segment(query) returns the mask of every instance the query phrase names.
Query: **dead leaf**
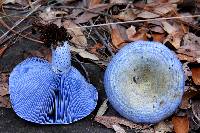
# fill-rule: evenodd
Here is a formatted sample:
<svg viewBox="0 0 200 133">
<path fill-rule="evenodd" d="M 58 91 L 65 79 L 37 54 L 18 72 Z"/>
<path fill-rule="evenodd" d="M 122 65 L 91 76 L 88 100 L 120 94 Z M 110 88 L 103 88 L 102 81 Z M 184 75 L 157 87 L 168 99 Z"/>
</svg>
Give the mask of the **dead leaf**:
<svg viewBox="0 0 200 133">
<path fill-rule="evenodd" d="M 153 32 L 162 34 L 165 33 L 165 32 L 161 26 L 156 26 L 158 25 L 151 27 L 150 26 L 150 30 Z"/>
<path fill-rule="evenodd" d="M 182 61 L 195 62 L 196 60 L 194 57 L 185 55 L 186 54 L 177 54 L 178 59 Z"/>
<path fill-rule="evenodd" d="M 182 117 L 178 116 L 174 116 L 172 119 L 172 122 L 174 126 L 174 131 L 177 133 L 188 133 L 189 131 L 189 121 L 187 116 Z"/>
<path fill-rule="evenodd" d="M 110 3 L 119 4 L 127 4 L 128 2 L 128 0 L 110 0 Z"/>
<path fill-rule="evenodd" d="M 112 41 L 113 45 L 117 48 L 121 48 L 124 44 L 126 42 L 125 37 L 124 39 L 122 35 L 125 35 L 121 33 L 122 31 L 123 30 L 119 30 L 120 26 L 114 25 L 110 26 L 112 27 L 111 36 Z M 125 30 L 124 31 L 125 33 Z"/>
<path fill-rule="evenodd" d="M 183 64 L 183 68 L 186 79 L 185 80 L 189 79 L 187 78 L 190 77 L 192 76 L 192 73 L 189 67 L 188 68 L 188 63 L 190 62 L 187 62 Z"/>
<path fill-rule="evenodd" d="M 155 18 L 159 17 L 159 15 L 146 11 L 142 12 L 136 16 L 139 18 L 143 18 L 148 19 Z"/>
<path fill-rule="evenodd" d="M 172 123 L 167 123 L 163 121 L 162 121 L 156 125 L 155 124 L 155 128 L 154 126 L 155 133 L 163 133 L 172 132 L 172 129 L 170 125 Z"/>
<path fill-rule="evenodd" d="M 168 14 L 168 13 L 173 11 L 174 10 L 174 6 L 173 8 L 172 4 L 165 4 L 161 6 L 162 5 L 160 5 L 154 9 L 154 12 L 162 15 Z"/>
<path fill-rule="evenodd" d="M 153 41 L 160 42 L 162 43 L 163 42 L 165 38 L 165 34 L 159 34 L 155 33 L 150 35 L 153 37 Z"/>
<path fill-rule="evenodd" d="M 164 44 L 169 45 L 169 47 L 174 47 L 176 49 L 180 48 L 181 44 L 182 36 L 183 38 L 183 33 L 178 32 L 174 32 L 170 34 L 169 34 L 164 41 Z"/>
<path fill-rule="evenodd" d="M 131 35 L 129 33 L 129 35 L 128 39 L 131 41 L 143 40 L 147 40 L 147 36 L 146 32 L 147 34 L 147 29 L 143 28 L 139 29 L 136 33 L 137 34 Z"/>
<path fill-rule="evenodd" d="M 8 96 L 2 96 L 4 97 L 0 97 L 0 107 L 11 108 L 11 104 Z"/>
<path fill-rule="evenodd" d="M 101 0 L 90 0 L 89 4 L 89 8 L 91 8 L 101 3 Z"/>
<path fill-rule="evenodd" d="M 121 12 L 117 15 L 113 15 L 113 18 L 119 19 L 124 21 L 128 21 L 135 20 L 136 16 L 137 17 L 132 9 L 128 9 L 126 10 Z"/>
<path fill-rule="evenodd" d="M 78 24 L 79 23 L 83 23 L 88 22 L 91 18 L 99 16 L 99 13 L 109 8 L 111 6 L 107 4 L 97 4 L 99 5 L 94 5 L 94 6 L 90 8 L 86 11 L 74 21 L 74 22 Z"/>
<path fill-rule="evenodd" d="M 8 94 L 9 94 L 8 89 L 8 74 L 6 73 L 0 73 L 0 97 L 4 96 Z"/>
<path fill-rule="evenodd" d="M 5 47 L 0 48 L 0 58 L 2 56 L 5 51 L 8 47 L 8 45 L 3 46 Z"/>
<path fill-rule="evenodd" d="M 180 47 L 177 51 L 177 53 L 186 55 L 187 56 L 191 57 L 195 60 L 198 60 L 196 59 L 200 58 L 200 37 L 198 37 L 194 34 L 193 33 L 190 33 L 186 34 L 183 38 L 183 46 Z"/>
<path fill-rule="evenodd" d="M 200 99 L 195 99 L 193 100 L 192 101 L 192 111 L 194 115 L 200 124 Z"/>
<path fill-rule="evenodd" d="M 177 29 L 166 21 L 162 21 L 161 24 L 162 22 L 163 28 L 168 34 L 174 34 L 177 30 Z"/>
<path fill-rule="evenodd" d="M 182 109 L 186 109 L 191 108 L 191 103 L 190 105 L 189 100 L 193 97 L 198 94 L 198 91 L 194 89 L 190 89 L 186 91 L 183 95 L 183 96 L 180 107 Z"/>
<path fill-rule="evenodd" d="M 72 46 L 70 46 L 70 50 L 79 54 L 81 57 L 93 60 L 99 60 L 99 58 L 97 56 L 86 51 L 84 50 L 86 49 L 82 49 L 76 48 Z"/>
<path fill-rule="evenodd" d="M 133 36 L 137 33 L 136 32 L 135 26 L 131 25 L 131 27 L 130 27 L 126 30 L 126 34 L 127 34 L 129 40 L 131 40 L 132 36 Z"/>
<path fill-rule="evenodd" d="M 132 129 L 141 130 L 149 129 L 149 132 L 151 128 L 149 127 L 151 126 L 146 125 L 136 124 L 132 122 L 125 119 L 113 116 L 97 116 L 96 118 L 95 116 L 95 121 L 97 121 L 97 122 L 102 124 L 108 128 L 113 128 L 113 125 L 123 125 L 128 127 Z"/>
<path fill-rule="evenodd" d="M 13 4 L 17 4 L 15 3 L 22 5 L 23 6 L 27 6 L 29 4 L 27 0 L 5 0 L 4 3 L 5 4 L 12 3 Z"/>
<path fill-rule="evenodd" d="M 39 14 L 39 17 L 43 19 L 42 20 L 46 22 L 50 22 L 55 21 L 55 20 L 59 14 L 59 16 L 62 16 L 69 14 L 68 13 L 64 11 L 56 11 L 52 10 L 49 6 L 48 8 L 45 8 L 47 9 L 43 12 Z"/>
<path fill-rule="evenodd" d="M 193 68 L 192 69 L 192 78 L 194 82 L 196 85 L 200 85 L 200 67 L 195 67 Z"/>
<path fill-rule="evenodd" d="M 85 47 L 89 44 L 87 44 L 87 40 L 81 29 L 82 28 L 78 28 L 76 27 L 80 27 L 74 23 L 73 22 L 69 20 L 65 20 L 63 23 L 64 28 L 67 30 L 72 37 L 72 39 L 70 41 L 75 44 L 76 44 L 77 47 Z M 68 29 L 69 28 L 71 29 Z"/>
</svg>

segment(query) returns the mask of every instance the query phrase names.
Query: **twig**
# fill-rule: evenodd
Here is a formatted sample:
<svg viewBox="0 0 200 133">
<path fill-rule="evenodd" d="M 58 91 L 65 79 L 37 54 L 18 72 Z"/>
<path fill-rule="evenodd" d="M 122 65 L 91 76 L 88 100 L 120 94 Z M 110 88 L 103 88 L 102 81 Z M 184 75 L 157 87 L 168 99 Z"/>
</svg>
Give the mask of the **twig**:
<svg viewBox="0 0 200 133">
<path fill-rule="evenodd" d="M 106 41 L 102 36 L 103 35 L 99 35 L 101 34 L 95 29 L 94 30 L 95 34 L 98 36 L 101 42 L 108 50 L 113 57 L 114 53 L 113 54 L 112 50 Z M 91 19 L 90 21 L 89 21 L 92 26 L 93 24 L 92 20 Z"/>
<path fill-rule="evenodd" d="M 2 42 L 2 40 L 6 37 L 4 36 L 8 36 L 6 35 L 10 33 L 10 31 L 11 31 L 20 24 L 22 23 L 20 22 L 22 22 L 34 12 L 42 5 L 38 5 L 38 6 L 34 8 L 36 9 L 34 9 L 25 16 L 26 17 L 16 22 L 13 27 L 9 28 L 11 29 L 9 30 L 0 37 L 0 42 Z"/>
</svg>

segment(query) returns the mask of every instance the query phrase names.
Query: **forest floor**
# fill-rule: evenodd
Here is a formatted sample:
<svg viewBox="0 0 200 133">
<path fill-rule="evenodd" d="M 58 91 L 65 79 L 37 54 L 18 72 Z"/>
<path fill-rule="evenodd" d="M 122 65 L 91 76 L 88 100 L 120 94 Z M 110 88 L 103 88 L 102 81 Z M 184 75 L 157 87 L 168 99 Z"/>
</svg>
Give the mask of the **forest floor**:
<svg viewBox="0 0 200 133">
<path fill-rule="evenodd" d="M 152 132 L 161 133 L 169 132 L 184 133 L 196 133 L 200 132 L 200 40 L 200 0 L 0 0 L 0 132 L 6 133 L 19 132 L 28 132 L 32 133 L 53 132 L 92 133 L 115 132 L 119 133 L 132 132 L 137 132 L 148 133 Z M 128 43 L 137 40 L 157 41 L 162 43 L 175 53 L 183 65 L 186 78 L 185 85 L 185 90 L 181 105 L 173 115 L 166 119 L 155 125 L 147 125 L 137 124 L 125 119 L 118 114 L 107 101 L 103 85 L 103 78 L 104 72 L 109 61 L 116 52 Z M 51 61 L 51 51 L 50 46 L 55 40 L 59 41 L 64 39 L 70 41 L 72 54 L 72 64 L 81 71 L 82 74 L 97 88 L 99 95 L 98 105 L 95 110 L 89 116 L 84 119 L 69 125 L 40 125 L 27 122 L 16 115 L 12 109 L 9 99 L 8 78 L 11 71 L 16 65 L 28 57 L 36 56 Z M 95 116 L 99 112 L 100 116 Z"/>
</svg>

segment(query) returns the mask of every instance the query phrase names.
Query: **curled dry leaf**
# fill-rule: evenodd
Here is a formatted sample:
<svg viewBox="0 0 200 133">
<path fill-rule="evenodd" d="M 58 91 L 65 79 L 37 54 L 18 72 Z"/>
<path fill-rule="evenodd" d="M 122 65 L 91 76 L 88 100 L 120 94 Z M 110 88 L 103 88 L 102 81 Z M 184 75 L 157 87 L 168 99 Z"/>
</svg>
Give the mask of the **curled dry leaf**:
<svg viewBox="0 0 200 133">
<path fill-rule="evenodd" d="M 127 36 L 123 36 L 126 35 L 125 30 L 125 28 L 121 26 L 115 25 L 111 25 L 112 30 L 111 33 L 111 37 L 113 45 L 117 48 L 122 48 L 120 47 L 124 46 L 125 43 L 127 39 Z"/>
<path fill-rule="evenodd" d="M 193 68 L 192 69 L 192 78 L 194 82 L 196 85 L 200 85 L 200 67 L 195 67 Z"/>
<path fill-rule="evenodd" d="M 97 4 L 99 5 L 95 5 L 90 8 L 87 10 L 80 16 L 75 20 L 75 23 L 78 23 L 76 24 L 80 23 L 84 23 L 88 22 L 91 18 L 96 17 L 100 14 L 99 13 L 107 9 L 109 9 L 110 5 L 106 4 Z"/>
<path fill-rule="evenodd" d="M 161 26 L 156 26 L 158 25 L 151 27 L 150 26 L 150 30 L 153 32 L 162 34 L 165 33 L 165 32 Z"/>
<path fill-rule="evenodd" d="M 169 123 L 167 123 L 163 121 L 162 121 L 156 125 L 155 124 L 155 128 L 154 126 L 155 133 L 163 133 L 172 132 L 172 128 L 170 127 L 172 127 L 171 123 L 167 122 Z"/>
<path fill-rule="evenodd" d="M 177 133 L 188 133 L 189 131 L 189 121 L 187 116 L 182 117 L 178 116 L 174 116 L 172 119 L 172 122 L 174 126 L 174 131 Z"/>
<path fill-rule="evenodd" d="M 160 5 L 154 9 L 154 12 L 159 14 L 164 15 L 168 13 L 173 11 L 174 8 L 172 4 L 165 4 L 161 6 L 162 5 Z"/>
<path fill-rule="evenodd" d="M 86 51 L 84 50 L 86 49 L 82 49 L 76 48 L 72 46 L 70 46 L 70 50 L 79 54 L 81 57 L 93 60 L 99 60 L 99 58 L 97 56 Z"/>
<path fill-rule="evenodd" d="M 117 15 L 113 15 L 113 18 L 119 19 L 125 21 L 129 21 L 133 20 L 137 17 L 132 9 L 128 9 L 126 10 L 121 12 Z"/>
<path fill-rule="evenodd" d="M 143 18 L 148 19 L 155 18 L 159 17 L 159 15 L 146 11 L 142 12 L 136 16 L 139 18 Z"/>
<path fill-rule="evenodd" d="M 75 44 L 76 44 L 77 47 L 86 47 L 87 45 L 87 40 L 81 29 L 82 28 L 78 28 L 76 27 L 80 27 L 74 23 L 73 22 L 69 20 L 65 20 L 63 23 L 64 28 L 67 30 L 72 37 L 72 39 L 70 41 Z M 68 29 L 69 28 L 71 29 Z"/>
<path fill-rule="evenodd" d="M 149 133 L 153 130 L 152 129 L 150 126 L 146 125 L 136 124 L 132 122 L 125 119 L 113 116 L 97 116 L 96 118 L 95 116 L 95 121 L 97 121 L 97 122 L 102 124 L 108 128 L 113 128 L 113 125 L 123 125 L 128 127 L 132 129 L 139 130 L 142 132 L 143 130 L 146 131 L 147 131 L 148 129 Z"/>
</svg>

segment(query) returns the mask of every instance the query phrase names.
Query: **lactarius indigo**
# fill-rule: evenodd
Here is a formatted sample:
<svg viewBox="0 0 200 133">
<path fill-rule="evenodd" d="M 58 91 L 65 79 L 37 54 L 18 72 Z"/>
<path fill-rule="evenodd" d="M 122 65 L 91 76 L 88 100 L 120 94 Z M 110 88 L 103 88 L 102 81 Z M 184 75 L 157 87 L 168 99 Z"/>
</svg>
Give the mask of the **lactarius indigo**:
<svg viewBox="0 0 200 133">
<path fill-rule="evenodd" d="M 64 42 L 64 44 L 60 46 L 53 50 L 52 55 L 52 64 L 45 60 L 35 57 L 26 59 L 15 67 L 11 73 L 9 79 L 9 87 L 11 103 L 13 108 L 17 115 L 26 120 L 29 121 L 42 124 L 68 124 L 76 121 L 90 114 L 94 109 L 97 103 L 97 92 L 94 86 L 86 82 L 85 78 L 81 75 L 79 71 L 71 65 L 71 57 L 68 42 Z"/>
<path fill-rule="evenodd" d="M 172 114 L 176 110 L 179 105 L 181 101 L 184 89 L 184 75 L 181 63 L 176 57 L 177 56 L 173 53 L 166 47 L 162 44 L 156 42 L 140 41 L 136 41 L 128 44 L 121 49 L 113 58 L 109 64 L 106 70 L 104 79 L 104 83 L 106 91 L 109 101 L 116 111 L 123 116 L 135 122 L 142 123 L 156 123 L 166 118 Z"/>
</svg>

